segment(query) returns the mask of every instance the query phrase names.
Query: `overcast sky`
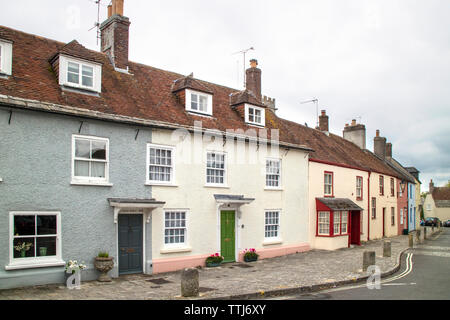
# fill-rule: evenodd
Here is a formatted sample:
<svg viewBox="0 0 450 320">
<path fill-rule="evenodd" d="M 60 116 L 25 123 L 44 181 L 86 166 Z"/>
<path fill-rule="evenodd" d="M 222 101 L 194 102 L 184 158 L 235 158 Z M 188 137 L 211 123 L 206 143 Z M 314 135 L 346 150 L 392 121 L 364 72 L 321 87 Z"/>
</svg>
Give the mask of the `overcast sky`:
<svg viewBox="0 0 450 320">
<path fill-rule="evenodd" d="M 393 144 L 393 156 L 405 166 L 414 166 L 421 171 L 422 191 L 427 191 L 431 177 L 439 187 L 450 179 L 450 0 L 248 0 L 125 0 L 125 16 L 130 17 L 130 60 L 186 75 L 193 72 L 196 78 L 239 89 L 243 86 L 243 55 L 233 53 L 252 47 L 256 49 L 247 53 L 245 67 L 251 58 L 257 58 L 262 72 L 263 94 L 277 99 L 278 116 L 311 126 L 316 124 L 316 112 L 314 104 L 299 103 L 317 96 L 320 110 L 325 109 L 330 117 L 330 131 L 341 136 L 345 124 L 355 119 L 367 126 L 367 148 L 373 151 L 373 139 L 376 129 Z M 95 30 L 88 31 L 97 20 L 97 6 L 94 0 L 0 0 L 2 4 L 0 15 L 0 25 L 65 42 L 75 39 L 90 49 L 98 49 Z M 100 11 L 100 22 L 106 19 L 108 0 L 102 0 Z"/>
</svg>

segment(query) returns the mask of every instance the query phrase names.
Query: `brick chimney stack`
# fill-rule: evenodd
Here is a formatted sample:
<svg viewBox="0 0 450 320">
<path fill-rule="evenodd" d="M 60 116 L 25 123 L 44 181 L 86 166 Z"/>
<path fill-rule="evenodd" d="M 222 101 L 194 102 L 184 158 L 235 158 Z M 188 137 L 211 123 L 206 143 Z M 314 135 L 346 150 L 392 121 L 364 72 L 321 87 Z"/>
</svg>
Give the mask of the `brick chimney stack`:
<svg viewBox="0 0 450 320">
<path fill-rule="evenodd" d="M 252 59 L 251 61 L 250 59 L 250 68 L 246 70 L 246 89 L 250 91 L 256 96 L 258 100 L 262 101 L 261 88 L 261 69 L 257 68 L 258 64 L 257 60 L 256 59 Z"/>
<path fill-rule="evenodd" d="M 112 4 L 108 6 L 108 19 L 102 23 L 100 27 L 101 35 L 101 51 L 108 55 L 113 65 L 116 69 L 124 70 L 128 69 L 129 32 L 130 23 L 129 18 L 123 16 L 124 0 L 112 0 Z"/>
<path fill-rule="evenodd" d="M 386 146 L 386 157 L 388 157 L 392 158 L 392 143 L 387 143 Z"/>
<path fill-rule="evenodd" d="M 432 179 L 431 178 L 429 185 L 429 192 L 432 193 L 433 193 L 434 188 L 434 184 Z"/>
<path fill-rule="evenodd" d="M 374 153 L 379 157 L 384 160 L 386 157 L 386 138 L 384 137 L 380 137 L 380 130 L 376 130 L 376 137 L 374 137 Z"/>
<path fill-rule="evenodd" d="M 322 110 L 321 113 L 321 115 L 319 117 L 319 130 L 325 132 L 329 132 L 329 118 L 327 114 L 326 116 L 326 110 Z"/>
</svg>

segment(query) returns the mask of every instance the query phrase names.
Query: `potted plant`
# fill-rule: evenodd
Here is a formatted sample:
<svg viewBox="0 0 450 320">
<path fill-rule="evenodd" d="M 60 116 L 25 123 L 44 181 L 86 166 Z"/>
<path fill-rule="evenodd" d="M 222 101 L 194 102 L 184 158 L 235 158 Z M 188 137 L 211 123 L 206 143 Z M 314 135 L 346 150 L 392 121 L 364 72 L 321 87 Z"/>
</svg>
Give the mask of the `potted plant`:
<svg viewBox="0 0 450 320">
<path fill-rule="evenodd" d="M 31 243 L 27 243 L 24 242 L 20 243 L 15 246 L 14 247 L 15 250 L 20 252 L 22 258 L 26 257 L 26 252 L 34 245 Z"/>
<path fill-rule="evenodd" d="M 224 257 L 219 255 L 219 253 L 216 253 L 206 258 L 206 266 L 209 267 L 216 267 L 220 265 L 224 259 Z"/>
<path fill-rule="evenodd" d="M 103 282 L 112 282 L 111 278 L 108 274 L 109 271 L 113 269 L 114 265 L 114 258 L 108 256 L 110 255 L 106 252 L 100 252 L 96 258 L 95 259 L 94 265 L 97 270 L 101 273 L 98 279 L 98 281 Z"/>
<path fill-rule="evenodd" d="M 246 262 L 250 262 L 257 261 L 257 260 L 259 256 L 254 248 L 250 248 L 252 249 L 245 249 L 244 254 L 244 261 Z"/>
</svg>

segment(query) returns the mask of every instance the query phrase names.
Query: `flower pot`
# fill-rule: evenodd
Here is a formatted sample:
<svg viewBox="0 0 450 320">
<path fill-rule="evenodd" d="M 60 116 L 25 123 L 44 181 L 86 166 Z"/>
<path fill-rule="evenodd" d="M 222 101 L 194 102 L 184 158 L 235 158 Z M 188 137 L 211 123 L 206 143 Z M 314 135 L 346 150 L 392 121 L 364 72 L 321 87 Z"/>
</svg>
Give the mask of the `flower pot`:
<svg viewBox="0 0 450 320">
<path fill-rule="evenodd" d="M 47 247 L 40 247 L 39 250 L 40 256 L 46 256 L 47 254 Z"/>
<path fill-rule="evenodd" d="M 248 257 L 244 256 L 244 261 L 247 262 L 252 262 L 257 261 L 258 258 L 256 257 Z"/>
<path fill-rule="evenodd" d="M 221 265 L 221 262 L 216 263 L 212 262 L 210 263 L 206 263 L 206 267 L 217 267 Z"/>
<path fill-rule="evenodd" d="M 25 250 L 21 250 L 21 256 L 22 258 L 26 257 L 26 251 Z"/>
<path fill-rule="evenodd" d="M 101 273 L 98 279 L 98 281 L 103 282 L 111 282 L 112 280 L 110 276 L 108 274 L 109 271 L 113 269 L 114 265 L 113 257 L 104 258 L 98 257 L 96 257 L 95 260 L 94 265 L 97 270 Z"/>
</svg>

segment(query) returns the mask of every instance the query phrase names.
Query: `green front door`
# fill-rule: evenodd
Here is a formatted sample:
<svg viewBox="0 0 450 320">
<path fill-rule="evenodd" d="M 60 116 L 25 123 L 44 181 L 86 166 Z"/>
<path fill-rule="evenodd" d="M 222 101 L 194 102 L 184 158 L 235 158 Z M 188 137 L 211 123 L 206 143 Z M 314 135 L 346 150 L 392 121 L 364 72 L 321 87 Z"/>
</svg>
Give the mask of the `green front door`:
<svg viewBox="0 0 450 320">
<path fill-rule="evenodd" d="M 235 211 L 222 211 L 221 214 L 221 254 L 224 258 L 224 262 L 235 262 Z"/>
</svg>

